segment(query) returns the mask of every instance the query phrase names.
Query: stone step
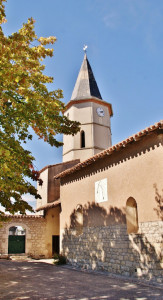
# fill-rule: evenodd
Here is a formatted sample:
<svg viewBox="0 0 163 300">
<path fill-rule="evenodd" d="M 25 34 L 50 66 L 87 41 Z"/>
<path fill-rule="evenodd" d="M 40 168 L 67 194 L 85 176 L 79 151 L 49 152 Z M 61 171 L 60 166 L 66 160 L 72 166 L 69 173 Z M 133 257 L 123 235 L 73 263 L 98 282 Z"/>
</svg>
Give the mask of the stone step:
<svg viewBox="0 0 163 300">
<path fill-rule="evenodd" d="M 13 255 L 9 255 L 10 259 L 16 261 L 22 261 L 29 260 L 29 257 L 27 255 L 23 254 L 15 254 Z"/>
<path fill-rule="evenodd" d="M 9 259 L 9 255 L 7 254 L 0 254 L 0 259 Z"/>
</svg>

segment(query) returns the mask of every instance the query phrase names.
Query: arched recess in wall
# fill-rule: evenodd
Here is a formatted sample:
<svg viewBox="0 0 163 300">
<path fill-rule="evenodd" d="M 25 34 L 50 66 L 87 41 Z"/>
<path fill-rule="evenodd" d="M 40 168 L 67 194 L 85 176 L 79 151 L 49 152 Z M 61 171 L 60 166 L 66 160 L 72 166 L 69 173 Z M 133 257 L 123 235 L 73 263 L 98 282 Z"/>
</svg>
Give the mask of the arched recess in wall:
<svg viewBox="0 0 163 300">
<path fill-rule="evenodd" d="M 132 233 L 137 233 L 138 231 L 138 217 L 137 208 L 137 204 L 134 198 L 130 197 L 130 199 L 129 197 L 126 203 L 126 215 L 127 227 L 127 231 L 129 234 Z"/>
<path fill-rule="evenodd" d="M 78 205 L 76 208 L 75 217 L 75 223 L 76 235 L 78 236 L 82 234 L 83 232 L 83 210 L 82 205 Z"/>
<path fill-rule="evenodd" d="M 85 132 L 82 130 L 80 134 L 81 142 L 81 148 L 85 148 Z"/>
</svg>

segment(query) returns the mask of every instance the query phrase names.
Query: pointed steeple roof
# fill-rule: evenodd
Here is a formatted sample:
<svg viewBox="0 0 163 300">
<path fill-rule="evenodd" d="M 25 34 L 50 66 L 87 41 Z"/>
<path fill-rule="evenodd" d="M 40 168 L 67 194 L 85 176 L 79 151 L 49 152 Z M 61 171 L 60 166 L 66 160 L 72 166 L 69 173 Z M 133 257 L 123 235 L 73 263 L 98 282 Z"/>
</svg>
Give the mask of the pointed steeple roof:
<svg viewBox="0 0 163 300">
<path fill-rule="evenodd" d="M 75 86 L 72 95 L 71 100 L 75 100 L 88 99 L 94 97 L 102 100 L 102 98 L 95 79 L 90 65 L 86 55 L 85 53 L 83 62 L 81 68 L 79 72 Z"/>
</svg>

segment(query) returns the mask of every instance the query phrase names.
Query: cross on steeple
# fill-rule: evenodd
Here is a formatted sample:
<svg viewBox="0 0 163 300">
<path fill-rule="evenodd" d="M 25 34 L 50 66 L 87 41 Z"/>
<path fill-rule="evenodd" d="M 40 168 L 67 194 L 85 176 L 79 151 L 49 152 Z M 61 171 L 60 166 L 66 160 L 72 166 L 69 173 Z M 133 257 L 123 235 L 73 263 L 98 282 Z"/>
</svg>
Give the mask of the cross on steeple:
<svg viewBox="0 0 163 300">
<path fill-rule="evenodd" d="M 83 49 L 86 54 L 86 51 L 88 47 L 87 45 L 84 45 Z"/>
</svg>

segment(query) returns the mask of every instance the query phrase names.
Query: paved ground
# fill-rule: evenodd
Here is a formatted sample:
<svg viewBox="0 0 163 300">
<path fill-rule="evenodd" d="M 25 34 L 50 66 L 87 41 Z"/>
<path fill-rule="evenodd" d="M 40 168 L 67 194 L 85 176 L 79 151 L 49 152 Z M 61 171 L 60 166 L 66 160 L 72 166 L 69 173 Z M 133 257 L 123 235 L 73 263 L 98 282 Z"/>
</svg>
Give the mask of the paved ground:
<svg viewBox="0 0 163 300">
<path fill-rule="evenodd" d="M 24 262 L 0 260 L 0 299 L 4 299 L 8 300 L 13 299 L 17 300 L 20 299 L 54 299 L 63 300 L 68 299 L 89 300 L 100 299 L 104 300 L 106 299 L 113 300 L 111 299 L 122 300 L 143 300 L 150 299 L 154 300 L 156 299 L 160 300 L 163 299 L 163 289 L 161 289 L 154 287 L 145 286 L 130 282 L 126 280 L 111 278 L 105 275 L 88 273 L 65 268 L 48 264 L 41 262 Z"/>
</svg>

